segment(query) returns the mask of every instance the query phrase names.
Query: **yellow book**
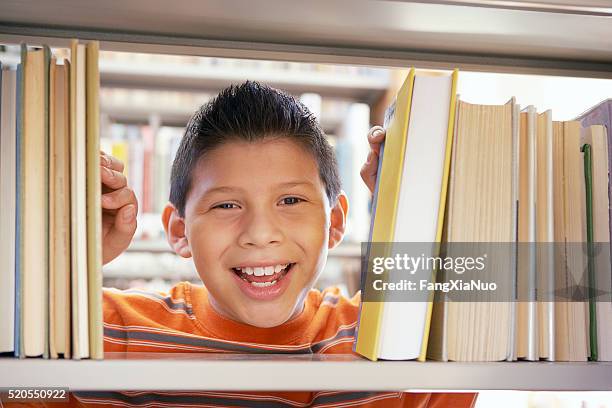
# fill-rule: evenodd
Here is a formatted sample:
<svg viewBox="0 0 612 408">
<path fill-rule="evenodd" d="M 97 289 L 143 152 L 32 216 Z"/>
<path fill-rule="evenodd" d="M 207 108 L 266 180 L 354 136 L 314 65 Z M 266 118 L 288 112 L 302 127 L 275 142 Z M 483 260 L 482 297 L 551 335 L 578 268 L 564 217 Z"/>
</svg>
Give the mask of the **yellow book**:
<svg viewBox="0 0 612 408">
<path fill-rule="evenodd" d="M 59 207 L 54 200 L 56 173 L 56 164 L 54 160 L 55 134 L 55 116 L 56 112 L 55 95 L 56 94 L 55 83 L 57 63 L 55 57 L 51 57 L 49 72 L 49 148 L 50 146 L 48 161 L 49 159 L 49 190 L 48 194 L 49 204 L 49 321 L 49 339 L 50 357 L 54 359 L 58 358 L 55 342 L 55 334 L 56 330 L 54 317 L 56 312 L 55 288 L 56 270 L 55 264 L 56 260 L 56 247 L 55 242 L 57 227 L 57 223 L 55 217 L 56 208 Z"/>
<path fill-rule="evenodd" d="M 102 276 L 101 271 L 102 265 L 101 228 L 101 188 L 99 128 L 99 78 L 98 61 L 99 45 L 98 41 L 91 41 L 86 48 L 86 127 L 87 131 L 86 148 L 87 178 L 87 254 L 88 274 L 89 326 L 90 357 L 94 359 L 103 359 L 102 300 Z"/>
<path fill-rule="evenodd" d="M 23 286 L 23 332 L 24 356 L 48 356 L 48 247 L 47 242 L 48 225 L 47 164 L 48 127 L 47 119 L 48 107 L 47 103 L 49 48 L 24 51 L 25 62 L 24 66 L 23 123 L 23 145 L 22 158 L 24 185 L 23 184 L 22 221 L 23 246 L 22 250 Z"/>
<path fill-rule="evenodd" d="M 66 59 L 63 65 L 53 62 L 50 68 L 50 130 L 50 196 L 50 260 L 50 350 L 52 358 L 57 358 L 60 353 L 66 358 L 70 358 L 70 179 L 69 156 L 70 143 L 69 138 L 69 63 Z"/>
<path fill-rule="evenodd" d="M 450 74 L 426 71 L 418 71 L 409 75 L 412 85 L 406 84 L 400 91 L 391 111 L 387 142 L 383 148 L 382 165 L 378 182 L 376 207 L 373 215 L 372 242 L 395 243 L 405 243 L 391 250 L 392 245 L 383 246 L 372 245 L 370 258 L 381 256 L 395 256 L 395 252 L 425 252 L 427 256 L 437 256 L 437 246 L 432 243 L 441 241 L 452 143 L 458 70 Z M 364 300 L 360 319 L 364 318 L 363 305 L 378 307 L 375 311 L 374 320 L 379 320 L 376 333 L 364 332 L 361 319 L 357 337 L 359 343 L 375 349 L 373 354 L 364 356 L 374 359 L 425 361 L 432 308 L 433 293 L 419 292 L 422 298 L 402 299 L 389 298 L 386 293 L 380 293 L 381 297 L 372 296 L 372 281 L 368 281 L 369 269 L 364 276 Z M 405 271 L 389 270 L 384 273 L 387 282 L 400 282 L 404 277 Z M 385 168 L 390 164 L 398 167 L 385 173 Z M 403 140 L 403 146 L 391 145 L 398 140 Z M 393 211 L 394 219 L 389 217 L 389 211 Z M 398 127 L 402 132 L 397 136 Z M 385 180 L 389 175 L 393 180 Z M 429 279 L 434 277 L 432 270 Z M 373 346 L 369 341 L 377 342 Z"/>
<path fill-rule="evenodd" d="M 374 221 L 371 242 L 392 242 L 394 237 L 395 218 L 400 190 L 400 171 L 403 167 L 403 163 L 412 93 L 415 71 L 411 69 L 397 96 L 394 108 L 394 113 L 387 130 L 385 144 L 385 153 L 383 158 L 379 180 L 377 200 L 377 207 Z M 373 361 L 378 360 L 379 334 L 383 311 L 384 302 L 365 302 L 361 303 L 358 334 L 354 351 Z"/>
<path fill-rule="evenodd" d="M 446 208 L 450 175 L 452 153 L 453 149 L 457 106 L 457 97 L 458 69 L 453 71 L 452 80 L 451 96 L 449 108 L 449 115 L 445 156 L 441 189 L 439 201 L 438 218 L 436 236 L 435 242 L 441 243 L 443 239 L 444 223 Z M 431 324 L 433 313 L 433 292 L 430 296 L 430 301 L 428 305 L 425 329 L 421 352 L 418 359 L 420 361 L 425 361 L 427 354 Z"/>
</svg>

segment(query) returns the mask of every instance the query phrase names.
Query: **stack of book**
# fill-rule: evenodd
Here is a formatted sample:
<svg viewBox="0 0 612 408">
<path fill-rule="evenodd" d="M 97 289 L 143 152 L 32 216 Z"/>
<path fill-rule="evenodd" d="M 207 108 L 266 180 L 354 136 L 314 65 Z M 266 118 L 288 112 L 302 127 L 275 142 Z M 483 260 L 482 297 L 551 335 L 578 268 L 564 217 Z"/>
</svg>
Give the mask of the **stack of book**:
<svg viewBox="0 0 612 408">
<path fill-rule="evenodd" d="M 561 361 L 612 360 L 612 324 L 610 238 L 612 214 L 610 210 L 610 139 L 612 100 L 605 101 L 573 121 L 554 122 L 550 111 L 539 112 L 531 105 L 521 111 L 514 99 L 503 105 L 477 105 L 462 101 L 456 94 L 458 71 L 448 74 L 411 70 L 387 114 L 386 125 L 387 131 L 375 189 L 370 241 L 362 273 L 362 301 L 355 351 L 369 359 L 466 361 L 537 360 Z M 507 249 L 507 255 L 489 263 L 487 271 L 501 281 L 510 295 L 483 301 L 458 301 L 441 292 L 429 289 L 421 301 L 394 298 L 386 291 L 378 298 L 367 295 L 372 292 L 373 254 L 377 243 L 391 243 L 385 253 L 392 256 L 393 244 L 402 243 L 430 243 L 431 252 L 422 253 L 423 259 L 450 254 L 463 244 L 497 245 Z M 449 274 L 442 266 L 431 270 L 433 281 L 442 282 Z M 397 282 L 396 271 L 385 270 L 386 280 Z"/>
<path fill-rule="evenodd" d="M 101 199 L 98 96 L 99 92 L 98 43 L 94 41 L 84 44 L 72 40 L 69 59 L 59 60 L 48 47 L 33 48 L 22 45 L 21 60 L 17 67 L 4 66 L 1 70 L 0 131 L 0 242 L 0 353 L 13 353 L 16 357 L 73 358 L 102 358 L 101 251 Z"/>
</svg>

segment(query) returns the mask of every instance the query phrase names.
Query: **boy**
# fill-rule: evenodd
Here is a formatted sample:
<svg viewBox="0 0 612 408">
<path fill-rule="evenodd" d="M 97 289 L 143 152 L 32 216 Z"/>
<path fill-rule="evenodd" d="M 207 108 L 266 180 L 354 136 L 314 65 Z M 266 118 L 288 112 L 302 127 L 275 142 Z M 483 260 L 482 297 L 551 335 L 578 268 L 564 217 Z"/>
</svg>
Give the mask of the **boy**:
<svg viewBox="0 0 612 408">
<path fill-rule="evenodd" d="M 105 351 L 288 353 L 351 353 L 358 314 L 359 295 L 346 300 L 335 287 L 320 292 L 312 289 L 325 264 L 328 252 L 342 241 L 349 202 L 341 188 L 334 154 L 315 118 L 303 105 L 290 96 L 252 81 L 226 89 L 197 112 L 189 123 L 172 167 L 170 199 L 161 216 L 168 241 L 177 255 L 192 259 L 205 287 L 179 283 L 167 295 L 131 290 L 104 290 L 104 331 Z M 273 401 L 274 406 L 471 407 L 475 399 L 474 394 L 445 394 L 325 392 L 265 392 L 213 393 L 199 392 L 196 406 L 266 406 Z M 123 165 L 115 158 L 102 154 L 103 212 L 103 259 L 106 263 L 118 256 L 129 244 L 136 227 L 137 202 L 122 173 Z M 76 392 L 76 398 L 81 405 L 135 406 L 166 401 L 168 406 L 193 402 L 193 395 L 173 395 L 171 402 L 159 392 L 144 393 Z M 362 171 L 364 182 L 373 190 L 380 144 L 385 132 L 377 126 L 369 132 L 371 151 Z"/>
</svg>

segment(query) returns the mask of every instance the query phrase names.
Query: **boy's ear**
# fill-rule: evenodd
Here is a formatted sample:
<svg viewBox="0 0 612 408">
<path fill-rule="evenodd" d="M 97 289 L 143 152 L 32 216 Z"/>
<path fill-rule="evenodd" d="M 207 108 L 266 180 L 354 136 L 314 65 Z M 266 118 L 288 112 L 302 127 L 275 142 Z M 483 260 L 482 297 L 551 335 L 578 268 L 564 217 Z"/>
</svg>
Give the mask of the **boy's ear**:
<svg viewBox="0 0 612 408">
<path fill-rule="evenodd" d="M 346 227 L 346 221 L 349 207 L 348 202 L 348 198 L 345 193 L 341 191 L 335 204 L 331 211 L 329 234 L 329 239 L 328 248 L 331 249 L 335 248 L 342 241 Z"/>
<path fill-rule="evenodd" d="M 184 218 L 180 217 L 177 209 L 169 202 L 165 207 L 162 213 L 162 220 L 167 238 L 168 242 L 176 254 L 189 259 L 192 255 L 185 231 L 185 223 Z"/>
</svg>

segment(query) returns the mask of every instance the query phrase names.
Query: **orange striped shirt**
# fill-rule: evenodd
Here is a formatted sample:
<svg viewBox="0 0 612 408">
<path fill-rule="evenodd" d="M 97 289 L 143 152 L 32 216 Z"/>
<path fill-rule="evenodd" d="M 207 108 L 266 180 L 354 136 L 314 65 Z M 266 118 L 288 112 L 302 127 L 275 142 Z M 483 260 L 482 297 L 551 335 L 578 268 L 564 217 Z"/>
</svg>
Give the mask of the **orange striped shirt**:
<svg viewBox="0 0 612 408">
<path fill-rule="evenodd" d="M 204 287 L 183 282 L 173 287 L 168 294 L 148 291 L 104 289 L 104 352 L 141 352 L 166 353 L 189 352 L 303 354 L 351 354 L 359 304 L 359 294 L 351 299 L 344 298 L 336 287 L 322 291 L 310 290 L 302 313 L 285 324 L 270 328 L 258 328 L 227 319 L 217 313 L 210 304 Z M 192 392 L 118 392 L 92 391 L 88 392 L 74 392 L 70 397 L 72 407 L 171 407 L 175 406 L 204 407 L 226 407 L 230 406 L 251 407 L 392 407 L 431 408 L 448 407 L 465 408 L 472 407 L 476 398 L 475 394 L 465 393 L 344 392 Z"/>
</svg>

